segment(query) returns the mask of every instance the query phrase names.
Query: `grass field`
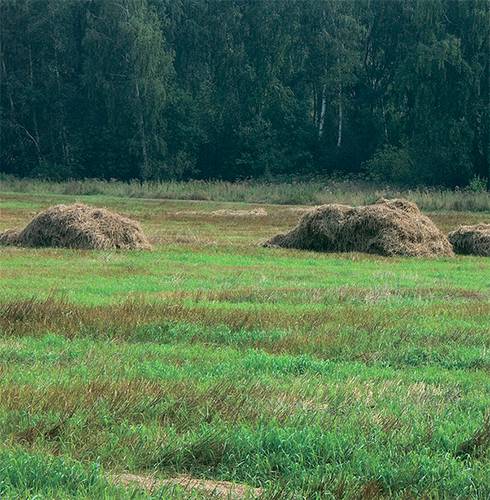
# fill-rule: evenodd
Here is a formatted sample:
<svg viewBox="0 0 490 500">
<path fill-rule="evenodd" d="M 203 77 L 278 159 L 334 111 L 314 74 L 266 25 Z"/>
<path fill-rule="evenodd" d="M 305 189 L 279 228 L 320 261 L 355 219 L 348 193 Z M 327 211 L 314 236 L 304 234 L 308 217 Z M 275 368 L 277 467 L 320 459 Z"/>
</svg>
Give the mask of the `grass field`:
<svg viewBox="0 0 490 500">
<path fill-rule="evenodd" d="M 190 490 L 165 483 L 149 492 L 135 486 L 124 486 L 116 479 L 121 472 L 166 479 L 181 474 L 263 488 L 265 498 L 490 498 L 490 260 L 473 256 L 428 260 L 263 249 L 256 243 L 294 224 L 300 213 L 298 206 L 260 204 L 267 216 L 246 214 L 260 205 L 211 201 L 175 201 L 131 199 L 120 196 L 5 192 L 0 195 L 0 229 L 23 226 L 36 211 L 59 202 L 81 201 L 117 210 L 140 220 L 156 247 L 153 252 L 122 252 L 0 248 L 0 498 L 190 498 Z M 490 211 L 432 211 L 430 215 L 445 232 L 459 224 L 490 220 Z M 192 498 L 204 498 L 207 494 L 193 489 Z"/>
</svg>

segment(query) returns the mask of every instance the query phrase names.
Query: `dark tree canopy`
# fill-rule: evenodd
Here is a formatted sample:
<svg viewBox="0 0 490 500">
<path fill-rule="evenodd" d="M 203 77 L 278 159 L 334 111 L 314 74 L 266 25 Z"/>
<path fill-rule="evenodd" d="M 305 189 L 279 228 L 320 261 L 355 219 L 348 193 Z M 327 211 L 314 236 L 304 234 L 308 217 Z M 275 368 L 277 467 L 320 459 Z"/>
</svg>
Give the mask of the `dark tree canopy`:
<svg viewBox="0 0 490 500">
<path fill-rule="evenodd" d="M 461 186 L 476 176 L 489 179 L 490 95 L 490 3 L 486 0 L 100 0 L 0 0 L 1 126 L 0 171 L 18 176 L 64 178 L 92 177 L 126 179 L 211 178 L 232 179 L 295 175 L 364 174 L 389 183 Z"/>
</svg>

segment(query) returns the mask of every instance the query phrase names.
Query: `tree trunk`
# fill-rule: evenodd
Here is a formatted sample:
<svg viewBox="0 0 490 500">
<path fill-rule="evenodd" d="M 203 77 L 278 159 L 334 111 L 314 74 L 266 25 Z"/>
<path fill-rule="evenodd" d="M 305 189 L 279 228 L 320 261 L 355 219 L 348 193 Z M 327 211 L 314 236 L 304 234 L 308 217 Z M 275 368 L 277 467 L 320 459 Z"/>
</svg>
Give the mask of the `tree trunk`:
<svg viewBox="0 0 490 500">
<path fill-rule="evenodd" d="M 342 92 L 342 86 L 340 83 L 339 87 L 338 96 L 338 128 L 337 147 L 341 147 L 342 143 L 343 121 L 343 113 Z"/>
<path fill-rule="evenodd" d="M 14 117 L 15 115 L 15 109 L 11 90 L 10 85 L 7 84 L 7 71 L 5 61 L 3 58 L 1 62 L 2 64 L 2 70 L 6 84 L 8 98 L 9 100 L 11 115 L 11 120 L 13 124 L 15 121 Z"/>
<path fill-rule="evenodd" d="M 325 117 L 326 107 L 326 84 L 324 84 L 322 88 L 322 92 L 321 107 L 319 122 L 318 132 L 319 138 L 321 138 L 323 134 Z"/>
<path fill-rule="evenodd" d="M 315 85 L 313 85 L 312 96 L 312 104 L 313 102 L 312 111 L 312 120 L 316 127 L 318 124 L 318 114 L 317 109 L 318 93 Z"/>
<path fill-rule="evenodd" d="M 38 123 L 35 103 L 33 102 L 31 103 L 32 109 L 32 115 L 33 123 L 34 131 L 33 129 L 34 134 L 32 136 L 26 128 L 22 126 L 22 127 L 35 145 L 38 159 L 38 164 L 41 165 L 42 161 L 40 146 L 40 140 Z M 34 87 L 33 65 L 32 56 L 32 47 L 29 42 L 29 76 L 30 80 L 31 100 Z"/>
<path fill-rule="evenodd" d="M 69 148 L 67 140 L 67 136 L 64 118 L 64 104 L 62 99 L 61 84 L 59 68 L 58 61 L 58 54 L 56 48 L 56 42 L 53 38 L 54 47 L 55 73 L 58 93 L 60 116 L 59 122 L 60 127 L 59 131 L 59 135 L 61 143 L 61 147 L 63 162 L 65 165 L 69 164 Z"/>
<path fill-rule="evenodd" d="M 385 108 L 384 101 L 383 97 L 381 97 L 381 101 L 382 115 L 383 119 L 384 135 L 385 141 L 388 141 L 388 133 L 386 116 L 386 112 Z"/>
<path fill-rule="evenodd" d="M 22 127 L 18 125 L 15 108 L 11 87 L 9 83 L 7 83 L 8 78 L 7 67 L 6 69 L 5 57 L 1 61 L 2 74 L 2 78 L 4 78 L 8 98 L 10 107 L 10 126 L 15 130 Z M 20 143 L 20 147 L 22 152 L 22 157 L 25 159 L 26 156 L 24 143 L 21 139 Z M 35 144 L 38 157 L 39 162 L 39 156 L 38 145 Z"/>
<path fill-rule="evenodd" d="M 142 172 L 145 176 L 148 172 L 148 161 L 147 146 L 145 129 L 144 122 L 139 85 L 137 79 L 135 82 L 135 86 L 136 102 L 138 118 L 138 126 L 140 138 L 141 152 L 143 160 L 143 167 Z"/>
</svg>

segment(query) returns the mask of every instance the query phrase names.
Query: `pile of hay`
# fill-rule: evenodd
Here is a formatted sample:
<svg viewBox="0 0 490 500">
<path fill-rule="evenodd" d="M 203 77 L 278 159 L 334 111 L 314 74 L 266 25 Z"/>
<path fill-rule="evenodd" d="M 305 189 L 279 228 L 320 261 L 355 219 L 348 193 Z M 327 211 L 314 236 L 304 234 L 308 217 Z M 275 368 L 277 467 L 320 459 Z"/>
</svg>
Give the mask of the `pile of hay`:
<svg viewBox="0 0 490 500">
<path fill-rule="evenodd" d="M 0 245 L 15 245 L 15 243 L 18 237 L 19 233 L 19 231 L 10 229 L 0 233 Z"/>
<path fill-rule="evenodd" d="M 0 244 L 30 247 L 60 247 L 86 249 L 150 249 L 151 245 L 144 234 L 139 223 L 130 219 L 104 209 L 91 207 L 83 204 L 74 204 L 72 205 L 56 205 L 36 215 L 28 225 L 21 231 L 9 230 L 0 234 Z"/>
<path fill-rule="evenodd" d="M 331 252 L 363 252 L 388 256 L 453 256 L 453 251 L 448 240 L 429 218 L 423 215 L 415 204 L 403 199 L 381 200 L 371 205 L 355 207 L 337 204 L 324 205 L 305 213 L 297 226 L 287 233 L 277 235 L 263 244 L 268 247 L 279 247 Z"/>
<path fill-rule="evenodd" d="M 490 224 L 481 223 L 481 224 L 466 226 L 461 226 L 456 230 L 448 234 L 448 238 L 453 247 L 454 251 L 459 254 L 486 256 L 490 256 Z"/>
<path fill-rule="evenodd" d="M 267 211 L 262 208 L 258 208 L 250 210 L 238 210 L 222 209 L 216 210 L 211 212 L 211 215 L 218 216 L 241 217 L 264 217 L 268 215 Z"/>
<path fill-rule="evenodd" d="M 226 217 L 264 217 L 268 215 L 268 213 L 265 209 L 261 208 L 258 208 L 250 210 L 241 210 L 221 209 L 208 212 L 206 211 L 177 211 L 172 214 L 178 216 L 182 215 L 186 216 L 193 215 L 201 216 Z"/>
</svg>

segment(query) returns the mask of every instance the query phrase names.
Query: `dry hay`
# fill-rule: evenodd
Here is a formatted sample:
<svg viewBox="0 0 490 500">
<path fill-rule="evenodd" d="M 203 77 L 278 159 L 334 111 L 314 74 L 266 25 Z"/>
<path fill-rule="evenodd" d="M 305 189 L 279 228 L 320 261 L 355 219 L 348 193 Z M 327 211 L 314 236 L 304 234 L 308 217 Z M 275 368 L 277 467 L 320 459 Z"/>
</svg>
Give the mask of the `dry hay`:
<svg viewBox="0 0 490 500">
<path fill-rule="evenodd" d="M 19 230 L 16 230 L 10 229 L 0 233 L 0 245 L 15 245 L 19 234 Z"/>
<path fill-rule="evenodd" d="M 220 209 L 208 212 L 206 211 L 179 211 L 172 214 L 178 216 L 183 215 L 187 216 L 192 215 L 202 216 L 223 217 L 237 217 L 241 218 L 250 217 L 264 217 L 268 215 L 268 213 L 265 209 L 261 208 L 258 208 L 250 210 L 237 209 L 239 210 L 227 209 Z"/>
<path fill-rule="evenodd" d="M 386 200 L 382 199 L 373 204 L 356 207 L 337 204 L 332 204 L 321 206 L 304 214 L 296 227 L 287 233 L 277 235 L 263 244 L 268 247 L 279 247 L 331 252 L 363 252 L 388 256 L 452 256 L 453 252 L 450 244 L 446 237 L 429 218 L 423 215 L 414 203 L 401 199 Z"/>
<path fill-rule="evenodd" d="M 257 208 L 250 210 L 240 210 L 222 209 L 211 212 L 212 215 L 217 216 L 243 217 L 264 217 L 268 215 L 267 211 L 262 208 Z"/>
<path fill-rule="evenodd" d="M 486 256 L 490 256 L 490 224 L 481 223 L 476 225 L 461 226 L 457 229 L 449 233 L 448 238 L 453 247 L 454 251 L 459 254 Z"/>
<path fill-rule="evenodd" d="M 9 230 L 0 234 L 0 244 L 13 245 L 27 247 L 60 247 L 86 249 L 150 249 L 151 247 L 138 222 L 101 208 L 96 208 L 81 204 L 56 205 L 36 215 L 26 227 L 20 231 Z"/>
</svg>

